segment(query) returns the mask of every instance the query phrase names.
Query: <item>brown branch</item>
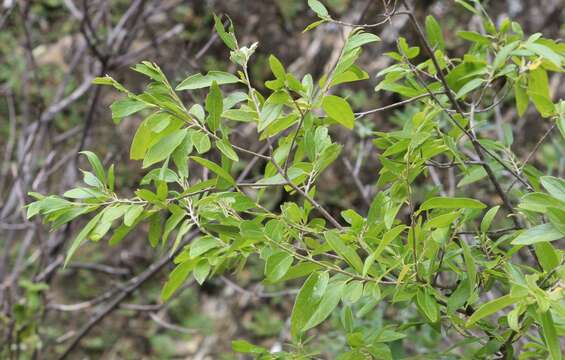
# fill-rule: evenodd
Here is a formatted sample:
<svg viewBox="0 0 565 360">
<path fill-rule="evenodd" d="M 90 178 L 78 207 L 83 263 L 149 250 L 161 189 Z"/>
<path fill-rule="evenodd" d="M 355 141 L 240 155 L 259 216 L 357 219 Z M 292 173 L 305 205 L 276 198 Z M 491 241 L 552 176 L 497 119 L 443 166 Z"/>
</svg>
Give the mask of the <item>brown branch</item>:
<svg viewBox="0 0 565 360">
<path fill-rule="evenodd" d="M 323 207 L 315 200 L 309 195 L 293 183 L 284 172 L 284 171 L 279 165 L 274 158 L 271 158 L 271 161 L 281 176 L 287 181 L 289 186 L 290 186 L 297 192 L 313 205 L 315 209 L 323 215 L 333 226 L 341 231 L 344 229 L 342 225 Z"/>
<path fill-rule="evenodd" d="M 173 254 L 163 256 L 157 261 L 150 265 L 145 271 L 129 280 L 127 284 L 112 301 L 85 324 L 79 331 L 70 344 L 58 358 L 60 360 L 67 358 L 77 346 L 80 342 L 90 331 L 96 325 L 119 306 L 121 302 L 127 298 L 132 293 L 163 268 L 171 261 L 198 232 L 193 232 L 187 236 L 183 242 L 177 248 Z"/>
</svg>

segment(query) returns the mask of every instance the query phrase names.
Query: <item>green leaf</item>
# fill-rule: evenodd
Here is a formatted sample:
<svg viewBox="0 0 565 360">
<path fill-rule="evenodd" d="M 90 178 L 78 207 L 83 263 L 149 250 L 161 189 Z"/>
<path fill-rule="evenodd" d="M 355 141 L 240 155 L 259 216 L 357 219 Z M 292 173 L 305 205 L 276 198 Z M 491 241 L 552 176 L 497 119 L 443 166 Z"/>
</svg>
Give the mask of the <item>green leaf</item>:
<svg viewBox="0 0 565 360">
<path fill-rule="evenodd" d="M 561 256 L 549 242 L 541 242 L 533 244 L 536 255 L 544 271 L 549 272 L 555 269 L 560 264 Z"/>
<path fill-rule="evenodd" d="M 473 6 L 469 4 L 464 0 L 455 0 L 456 3 L 462 6 L 469 11 L 476 15 L 479 15 L 479 13 Z"/>
<path fill-rule="evenodd" d="M 234 150 L 231 144 L 225 139 L 221 139 L 221 140 L 216 141 L 216 146 L 226 157 L 235 162 L 239 162 L 239 158 L 237 154 Z"/>
<path fill-rule="evenodd" d="M 302 286 L 295 300 L 291 316 L 291 335 L 293 339 L 297 339 L 302 329 L 307 323 L 320 301 L 323 294 L 319 294 L 316 290 L 318 283 L 324 281 L 322 277 L 319 273 L 315 272 L 316 273 L 311 273 Z"/>
<path fill-rule="evenodd" d="M 168 279 L 163 288 L 161 292 L 161 299 L 166 302 L 182 284 L 186 280 L 193 268 L 194 264 L 192 261 L 185 261 L 177 266 L 169 275 Z"/>
<path fill-rule="evenodd" d="M 539 67 L 534 70 L 529 72 L 528 77 L 528 85 L 527 94 L 542 117 L 549 117 L 553 115 L 555 108 L 549 93 L 549 86 L 547 72 L 543 68 Z"/>
<path fill-rule="evenodd" d="M 320 302 L 306 323 L 302 328 L 301 331 L 304 332 L 318 325 L 324 321 L 334 310 L 338 304 L 342 296 L 343 291 L 345 283 L 343 282 L 332 282 L 328 284 Z"/>
<path fill-rule="evenodd" d="M 513 50 L 517 48 L 519 44 L 520 43 L 516 41 L 514 42 L 509 44 L 500 49 L 496 55 L 494 60 L 492 64 L 492 67 L 496 70 L 503 66 L 507 61 L 510 56 L 510 54 Z"/>
<path fill-rule="evenodd" d="M 159 133 L 167 128 L 171 121 L 172 117 L 171 115 L 165 112 L 157 112 L 146 118 L 147 125 L 151 130 L 151 131 L 155 133 Z"/>
<path fill-rule="evenodd" d="M 500 206 L 495 206 L 487 211 L 481 222 L 480 228 L 481 232 L 486 233 L 490 228 L 492 222 L 497 213 L 500 208 Z"/>
<path fill-rule="evenodd" d="M 149 241 L 152 247 L 155 248 L 159 242 L 159 240 L 161 236 L 162 228 L 161 217 L 159 213 L 154 213 L 149 219 L 149 233 L 148 235 Z"/>
<path fill-rule="evenodd" d="M 207 259 L 201 259 L 196 265 L 193 270 L 193 275 L 198 284 L 202 285 L 210 273 L 211 267 Z"/>
<path fill-rule="evenodd" d="M 246 353 L 261 354 L 267 352 L 267 349 L 252 344 L 244 340 L 234 340 L 236 341 L 232 341 L 232 350 L 236 352 L 242 353 Z"/>
<path fill-rule="evenodd" d="M 328 95 L 324 97 L 322 103 L 322 107 L 328 116 L 342 125 L 347 128 L 353 129 L 355 120 L 354 114 L 348 102 L 344 99 L 340 97 L 333 95 Z"/>
<path fill-rule="evenodd" d="M 367 44 L 380 41 L 382 40 L 378 36 L 374 34 L 361 31 L 358 31 L 351 35 L 348 39 L 343 51 L 344 54 Z"/>
<path fill-rule="evenodd" d="M 347 303 L 352 304 L 356 303 L 362 297 L 363 293 L 364 287 L 362 282 L 358 280 L 352 280 L 346 284 L 342 297 L 342 300 Z M 374 284 L 377 286 L 379 285 Z"/>
<path fill-rule="evenodd" d="M 390 330 L 382 330 L 375 341 L 380 343 L 393 342 L 402 339 L 406 338 L 408 336 L 405 334 Z"/>
<path fill-rule="evenodd" d="M 68 251 L 65 259 L 64 266 L 65 267 L 78 248 L 84 241 L 99 222 L 104 212 L 100 212 L 91 219 L 79 233 L 73 241 Z"/>
<path fill-rule="evenodd" d="M 488 37 L 482 35 L 476 32 L 470 31 L 458 31 L 457 34 L 462 39 L 477 43 L 477 44 L 490 45 L 491 41 Z"/>
<path fill-rule="evenodd" d="M 314 22 L 308 25 L 303 31 L 303 33 L 307 32 L 313 29 L 314 29 L 320 25 L 328 21 L 324 19 L 322 19 Z"/>
<path fill-rule="evenodd" d="M 562 209 L 554 207 L 548 207 L 547 210 L 547 215 L 550 222 L 553 226 L 556 229 L 564 235 L 565 235 L 565 208 Z"/>
<path fill-rule="evenodd" d="M 399 225 L 389 230 L 385 233 L 376 250 L 370 255 L 373 259 L 378 260 L 380 256 L 387 246 L 394 240 L 406 229 L 406 225 Z"/>
<path fill-rule="evenodd" d="M 287 93 L 281 90 L 279 91 L 273 92 L 271 96 L 265 101 L 259 115 L 258 131 L 261 132 L 276 120 L 277 120 L 282 113 L 283 107 L 290 99 Z"/>
<path fill-rule="evenodd" d="M 561 61 L 561 56 L 548 47 L 544 45 L 536 43 L 531 42 L 527 42 L 523 44 L 525 48 L 544 58 L 548 60 L 558 67 L 561 67 L 562 59 Z"/>
<path fill-rule="evenodd" d="M 129 209 L 130 205 L 124 204 L 120 204 L 122 205 L 114 205 L 107 207 L 104 211 L 104 213 L 100 221 L 100 223 L 105 223 L 109 222 L 110 223 L 118 219 L 123 216 L 128 209 Z"/>
<path fill-rule="evenodd" d="M 510 306 L 516 303 L 516 298 L 512 297 L 509 295 L 505 295 L 490 301 L 482 305 L 470 316 L 465 325 L 466 327 L 470 327 L 480 320 L 501 310 L 506 307 Z"/>
<path fill-rule="evenodd" d="M 96 176 L 102 183 L 106 184 L 106 180 L 105 173 L 104 169 L 97 155 L 92 152 L 88 151 L 81 151 L 80 154 L 82 154 L 86 156 L 93 169 L 95 172 Z"/>
<path fill-rule="evenodd" d="M 103 77 L 97 77 L 92 80 L 92 84 L 101 85 L 113 85 L 115 80 L 109 76 L 107 75 Z"/>
<path fill-rule="evenodd" d="M 300 118 L 298 114 L 290 114 L 287 116 L 281 117 L 272 122 L 263 132 L 260 137 L 260 140 L 264 140 L 265 138 L 273 136 L 279 133 L 288 128 L 297 122 Z"/>
<path fill-rule="evenodd" d="M 254 111 L 245 110 L 237 109 L 229 109 L 231 110 L 227 110 L 222 113 L 222 117 L 229 120 L 244 122 L 253 122 L 257 120 L 257 113 Z"/>
<path fill-rule="evenodd" d="M 529 101 L 529 97 L 526 90 L 521 81 L 517 81 L 514 85 L 514 91 L 518 115 L 521 116 L 524 114 L 527 109 Z"/>
<path fill-rule="evenodd" d="M 135 192 L 135 193 L 139 198 L 153 204 L 157 204 L 161 201 L 157 198 L 157 195 L 149 190 L 145 189 L 140 189 Z"/>
<path fill-rule="evenodd" d="M 424 225 L 424 229 L 444 228 L 448 228 L 452 226 L 455 222 L 455 220 L 461 216 L 461 211 L 455 211 L 451 212 L 445 214 L 439 215 L 429 219 Z"/>
<path fill-rule="evenodd" d="M 486 205 L 479 201 L 474 199 L 466 198 L 457 198 L 439 197 L 435 197 L 425 201 L 420 207 L 419 211 L 422 211 L 432 209 L 441 209 L 460 208 L 477 209 L 481 209 L 486 207 Z"/>
<path fill-rule="evenodd" d="M 80 171 L 84 174 L 83 181 L 88 185 L 94 187 L 101 191 L 103 190 L 104 186 L 103 182 L 98 179 L 93 173 L 86 171 Z"/>
<path fill-rule="evenodd" d="M 330 85 L 332 87 L 339 84 L 358 81 L 368 79 L 369 77 L 368 73 L 363 70 L 356 65 L 352 65 L 351 67 L 342 73 L 334 76 Z"/>
<path fill-rule="evenodd" d="M 565 205 L 565 203 L 547 194 L 538 192 L 535 192 L 526 194 L 522 197 L 519 204 L 519 208 L 524 210 L 542 213 L 546 213 L 548 207 L 552 207 L 561 208 Z"/>
<path fill-rule="evenodd" d="M 125 99 L 117 100 L 111 106 L 112 114 L 112 118 L 116 124 L 123 118 L 134 114 L 150 106 L 143 102 L 129 98 Z"/>
<path fill-rule="evenodd" d="M 549 176 L 545 176 L 540 179 L 542 185 L 549 194 L 553 197 L 561 201 L 565 202 L 565 180 L 555 177 Z"/>
<path fill-rule="evenodd" d="M 169 235 L 177 226 L 183 219 L 188 214 L 184 210 L 177 205 L 171 204 L 169 207 L 171 214 L 165 223 L 162 239 L 163 243 L 167 242 Z"/>
<path fill-rule="evenodd" d="M 232 176 L 225 170 L 221 167 L 215 163 L 203 158 L 195 156 L 191 156 L 190 159 L 191 159 L 203 166 L 207 168 L 214 173 L 223 179 L 227 181 L 230 185 L 234 186 L 236 183 Z"/>
<path fill-rule="evenodd" d="M 439 320 L 439 306 L 436 301 L 433 295 L 431 295 L 427 289 L 419 288 L 416 295 L 416 299 L 417 305 L 419 309 L 424 315 L 430 323 L 437 323 Z"/>
<path fill-rule="evenodd" d="M 361 259 L 353 247 L 346 245 L 341 238 L 338 232 L 334 230 L 324 232 L 325 238 L 335 252 L 340 256 L 360 274 L 363 270 L 363 263 Z"/>
<path fill-rule="evenodd" d="M 286 252 L 282 251 L 281 252 L 277 252 L 269 256 L 265 264 L 265 274 L 269 282 L 273 283 L 278 281 L 286 275 L 291 266 L 293 262 L 293 257 Z"/>
<path fill-rule="evenodd" d="M 151 129 L 147 125 L 147 120 L 144 120 L 137 129 L 131 144 L 130 151 L 130 158 L 133 160 L 142 160 L 144 157 L 151 142 L 152 134 Z"/>
<path fill-rule="evenodd" d="M 240 81 L 238 77 L 232 74 L 226 72 L 218 71 L 209 71 L 206 75 L 198 74 L 191 75 L 181 82 L 176 88 L 177 91 L 182 90 L 191 90 L 205 88 L 210 87 L 215 81 L 218 85 L 222 85 L 236 83 Z"/>
<path fill-rule="evenodd" d="M 181 243 L 181 242 L 184 237 L 192 227 L 194 222 L 190 219 L 185 219 L 181 224 L 178 231 L 177 232 L 175 239 L 171 248 L 170 253 L 171 255 L 175 253 L 177 251 L 178 247 Z"/>
<path fill-rule="evenodd" d="M 447 310 L 448 314 L 455 314 L 457 310 L 463 306 L 467 303 L 472 292 L 472 287 L 470 286 L 470 282 L 468 278 L 459 283 L 459 284 L 455 291 L 449 296 L 447 304 Z"/>
<path fill-rule="evenodd" d="M 284 277 L 280 281 L 286 281 L 307 276 L 317 270 L 320 270 L 320 265 L 308 262 L 301 262 L 296 265 L 292 266 Z"/>
<path fill-rule="evenodd" d="M 187 133 L 181 144 L 176 148 L 172 154 L 172 158 L 175 165 L 177 167 L 178 173 L 182 178 L 187 178 L 189 174 L 188 163 L 188 157 L 193 149 L 193 143 L 192 138 L 190 133 Z"/>
<path fill-rule="evenodd" d="M 280 61 L 273 55 L 269 55 L 269 64 L 272 72 L 275 77 L 276 78 L 281 80 L 284 81 L 286 80 L 286 72 L 284 67 Z"/>
<path fill-rule="evenodd" d="M 143 213 L 144 207 L 140 205 L 135 204 L 130 206 L 129 207 L 124 216 L 124 223 L 127 227 L 132 226 L 139 216 Z"/>
<path fill-rule="evenodd" d="M 513 245 L 529 245 L 541 242 L 548 242 L 558 240 L 565 236 L 560 232 L 551 224 L 541 224 L 528 229 L 521 232 L 519 236 L 515 238 L 512 242 Z"/>
<path fill-rule="evenodd" d="M 117 228 L 113 233 L 112 236 L 108 242 L 109 246 L 115 246 L 119 244 L 123 239 L 126 236 L 133 230 L 134 226 L 127 226 L 123 224 Z"/>
<path fill-rule="evenodd" d="M 211 147 L 211 143 L 209 138 L 208 135 L 200 131 L 193 131 L 190 133 L 193 144 L 199 154 L 201 154 L 205 153 L 209 151 Z"/>
<path fill-rule="evenodd" d="M 187 133 L 187 128 L 182 128 L 184 129 L 177 130 L 168 135 L 164 137 L 151 147 L 148 151 L 143 160 L 143 168 L 146 168 L 156 163 L 164 160 L 170 156 L 173 152 L 183 141 Z"/>
<path fill-rule="evenodd" d="M 439 24 L 432 15 L 428 15 L 425 21 L 425 25 L 427 36 L 431 46 L 435 49 L 443 50 L 445 47 L 445 43 L 441 29 Z"/>
<path fill-rule="evenodd" d="M 115 175 L 114 164 L 111 164 L 108 170 L 107 177 L 107 185 L 110 191 L 110 192 L 114 192 L 115 182 Z"/>
<path fill-rule="evenodd" d="M 213 236 L 202 236 L 192 242 L 190 246 L 190 257 L 195 258 L 205 253 L 210 250 L 221 246 L 221 242 Z"/>
<path fill-rule="evenodd" d="M 357 49 L 351 50 L 345 53 L 339 58 L 338 62 L 335 67 L 334 76 L 338 76 L 353 66 L 355 62 L 359 57 L 361 53 L 362 49 L 358 48 Z M 324 86 L 326 79 L 325 77 L 320 80 L 320 84 Z"/>
<path fill-rule="evenodd" d="M 112 224 L 112 222 L 123 216 L 128 209 L 130 205 L 119 205 L 115 206 L 111 206 L 106 208 L 102 217 L 95 228 L 91 232 L 89 236 L 90 240 L 96 241 L 100 240 L 109 230 Z"/>
<path fill-rule="evenodd" d="M 230 28 L 230 32 L 226 32 L 223 24 L 220 18 L 214 14 L 213 17 L 214 17 L 215 29 L 219 36 L 225 44 L 229 48 L 232 50 L 236 50 L 237 48 L 237 42 L 235 36 L 231 30 Z M 230 25 L 231 23 L 231 19 L 229 19 Z"/>
<path fill-rule="evenodd" d="M 199 104 L 195 104 L 190 107 L 189 112 L 190 116 L 191 115 L 197 120 L 204 125 L 205 121 L 205 112 L 203 107 Z"/>
<path fill-rule="evenodd" d="M 208 111 L 209 115 L 206 120 L 209 127 L 212 133 L 215 133 L 220 126 L 220 121 L 223 110 L 223 100 L 221 91 L 216 81 L 214 81 L 211 86 L 210 91 L 207 97 L 205 103 L 205 109 Z"/>
<path fill-rule="evenodd" d="M 556 119 L 556 123 L 559 130 L 563 139 L 565 139 L 565 101 L 561 100 L 559 103 L 560 107 L 560 114 L 558 118 Z"/>
<path fill-rule="evenodd" d="M 63 195 L 65 197 L 75 199 L 88 199 L 102 197 L 108 197 L 105 194 L 97 190 L 90 188 L 75 188 L 65 192 Z"/>
<path fill-rule="evenodd" d="M 314 11 L 320 18 L 324 18 L 329 17 L 329 13 L 325 7 L 320 1 L 316 0 L 308 0 L 308 5 L 312 11 Z"/>
<path fill-rule="evenodd" d="M 483 74 L 487 74 L 488 70 L 484 64 L 476 62 L 464 61 L 456 66 L 445 76 L 449 86 L 456 92 L 468 81 L 469 74 L 476 74 L 476 76 Z M 416 93 L 410 96 L 419 95 Z"/>
<path fill-rule="evenodd" d="M 561 360 L 562 358 L 561 346 L 559 338 L 550 310 L 548 310 L 540 315 L 542 328 L 543 337 L 550 355 L 550 360 Z"/>
<path fill-rule="evenodd" d="M 456 97 L 458 99 L 463 98 L 469 93 L 478 88 L 484 81 L 483 79 L 479 78 L 474 78 L 461 87 L 459 91 L 457 92 Z"/>
<path fill-rule="evenodd" d="M 260 132 L 267 128 L 270 125 L 279 118 L 282 113 L 283 109 L 283 104 L 274 104 L 267 101 L 262 108 L 260 114 L 259 119 L 260 119 L 258 127 L 258 131 Z"/>
<path fill-rule="evenodd" d="M 172 182 L 178 182 L 179 178 L 175 172 L 167 168 L 162 167 L 153 169 L 146 174 L 141 180 L 140 185 L 147 185 L 153 182 L 157 184 L 159 182 L 171 183 Z"/>
<path fill-rule="evenodd" d="M 134 65 L 131 69 L 145 75 L 155 81 L 160 83 L 164 83 L 165 79 L 162 72 L 159 67 L 155 64 L 147 61 L 142 61 L 142 63 Z"/>
</svg>

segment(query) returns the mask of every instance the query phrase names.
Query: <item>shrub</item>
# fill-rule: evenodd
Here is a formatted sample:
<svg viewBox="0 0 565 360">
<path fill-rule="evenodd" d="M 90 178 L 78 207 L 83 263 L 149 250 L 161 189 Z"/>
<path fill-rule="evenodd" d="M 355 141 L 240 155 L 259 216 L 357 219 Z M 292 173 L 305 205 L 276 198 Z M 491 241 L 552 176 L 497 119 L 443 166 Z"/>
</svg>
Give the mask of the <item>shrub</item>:
<svg viewBox="0 0 565 360">
<path fill-rule="evenodd" d="M 459 342 L 443 354 L 461 353 L 471 348 L 474 357 L 513 357 L 514 345 L 520 338 L 528 339 L 522 353 L 529 358 L 561 359 L 560 337 L 564 332 L 563 253 L 556 245 L 565 235 L 565 181 L 527 164 L 539 143 L 523 163 L 512 150 L 511 126 L 501 139 L 488 138 L 492 110 L 513 93 L 516 113 L 523 116 L 531 103 L 542 119 L 565 135 L 565 101 L 554 103 L 549 93 L 548 72 L 563 72 L 565 45 L 536 34 L 526 37 L 519 24 L 506 19 L 497 28 L 481 8 L 457 1 L 481 17 L 486 32 L 461 31 L 456 35 L 470 44 L 462 58 L 447 54 L 440 24 L 428 15 L 423 29 L 408 7 L 386 14 L 384 22 L 394 16 L 408 16 L 417 36 L 419 47 L 400 36 L 397 50 L 386 54 L 394 62 L 378 74 L 377 92 L 392 92 L 405 99 L 394 105 L 355 114 L 347 99 L 338 95 L 343 85 L 369 79 L 369 74 L 355 63 L 364 48 L 381 40 L 369 31 L 379 23 L 352 27 L 335 67 L 316 81 L 308 74 L 298 80 L 273 54 L 268 58 L 273 79 L 264 83 L 269 93 L 259 93 L 252 84 L 247 67 L 258 45 L 240 46 L 231 23 L 226 27 L 216 16 L 214 29 L 230 51 L 230 61 L 239 67 L 237 74 L 218 71 L 192 75 L 174 87 L 155 63 L 143 62 L 132 68 L 151 81 L 144 92 L 135 95 L 109 76 L 95 79 L 96 84 L 112 86 L 126 96 L 111 105 L 114 122 L 139 112 L 147 115 L 136 131 L 129 155 L 148 170 L 133 198 L 121 198 L 114 187 L 114 166 L 105 169 L 95 153 L 83 152 L 93 169 L 83 172 L 85 185 L 67 191 L 63 196 L 32 194 L 36 201 L 28 205 L 28 217 L 40 215 L 55 228 L 81 217 L 91 217 L 67 250 L 67 262 L 84 241 L 100 241 L 110 232 L 109 244 L 116 245 L 142 222 L 149 225 L 149 244 L 155 248 L 168 248 L 176 266 L 163 286 L 162 297 L 166 301 L 191 274 L 199 284 L 218 274 L 244 268 L 249 257 L 257 254 L 264 262 L 264 282 L 274 284 L 301 278 L 302 285 L 292 309 L 290 330 L 295 356 L 309 356 L 307 331 L 318 326 L 339 309 L 340 328 L 348 343 L 340 359 L 392 358 L 391 344 L 414 334 L 413 329 L 426 326 Z M 367 213 L 345 208 L 338 218 L 321 199 L 317 185 L 322 173 L 339 158 L 342 147 L 332 136 L 334 129 L 343 133 L 355 128 L 359 119 L 377 112 L 410 104 L 414 110 L 392 130 L 370 132 L 379 155 L 377 190 Z M 234 144 L 230 136 L 236 122 L 254 122 L 263 149 L 257 151 Z M 441 178 L 431 190 L 423 185 L 437 168 L 450 168 L 462 175 L 455 197 L 443 194 Z M 380 302 L 410 312 L 409 321 L 392 317 L 380 325 L 364 320 Z M 261 358 L 286 358 L 290 353 L 271 354 L 265 349 L 240 339 L 232 344 L 235 351 L 252 353 Z M 310 7 L 321 19 L 307 27 L 307 31 L 327 22 L 352 26 L 331 18 L 322 2 L 309 0 Z M 208 90 L 205 103 L 186 107 L 176 92 Z M 289 200 L 276 209 L 268 206 L 270 196 L 277 191 L 285 191 Z M 261 174 L 258 180 L 245 180 L 252 171 Z M 480 182 L 482 191 L 473 186 Z"/>
</svg>

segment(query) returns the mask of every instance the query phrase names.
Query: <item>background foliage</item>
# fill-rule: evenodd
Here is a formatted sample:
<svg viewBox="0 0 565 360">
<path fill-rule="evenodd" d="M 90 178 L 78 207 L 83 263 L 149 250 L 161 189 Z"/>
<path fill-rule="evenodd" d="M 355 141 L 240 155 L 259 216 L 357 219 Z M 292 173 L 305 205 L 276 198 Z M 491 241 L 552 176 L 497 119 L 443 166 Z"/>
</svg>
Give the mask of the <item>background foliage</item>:
<svg viewBox="0 0 565 360">
<path fill-rule="evenodd" d="M 5 2 L 2 17 L 1 70 L 4 162 L 1 171 L 3 253 L 0 261 L 1 355 L 10 358 L 85 356 L 109 358 L 234 357 L 233 350 L 262 356 L 267 350 L 296 357 L 340 358 L 560 358 L 563 339 L 563 275 L 565 110 L 560 79 L 565 51 L 560 41 L 563 2 L 416 2 L 414 10 L 400 2 L 365 1 L 184 2 L 179 1 L 87 2 L 59 1 Z M 37 213 L 56 230 L 48 234 Z"/>
</svg>

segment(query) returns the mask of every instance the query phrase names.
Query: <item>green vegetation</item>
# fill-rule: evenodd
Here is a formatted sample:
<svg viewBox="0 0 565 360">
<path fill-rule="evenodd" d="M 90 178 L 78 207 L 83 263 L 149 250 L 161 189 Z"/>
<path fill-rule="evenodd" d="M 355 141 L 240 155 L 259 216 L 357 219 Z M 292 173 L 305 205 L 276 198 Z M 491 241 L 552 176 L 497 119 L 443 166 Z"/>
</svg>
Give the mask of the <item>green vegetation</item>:
<svg viewBox="0 0 565 360">
<path fill-rule="evenodd" d="M 320 18 L 306 27 L 306 33 L 324 25 L 342 28 L 348 34 L 332 67 L 321 76 L 293 74 L 274 53 L 265 60 L 271 75 L 259 85 L 250 75 L 259 43 L 244 43 L 228 17 L 214 16 L 214 30 L 229 51 L 229 66 L 190 75 L 176 85 L 155 62 L 143 61 L 130 69 L 144 76 L 146 85 L 140 93 L 127 88 L 108 74 L 92 81 L 122 95 L 111 104 L 111 114 L 116 126 L 132 115 L 144 118 L 136 128 L 128 154 L 145 173 L 130 197 L 116 182 L 123 160 L 108 166 L 92 151 L 80 152 L 90 166 L 82 171 L 83 183 L 57 196 L 30 192 L 34 200 L 26 206 L 28 219 L 37 216 L 56 230 L 85 218 L 76 236 L 68 244 L 63 265 L 70 265 L 87 242 L 117 246 L 138 229 L 146 230 L 145 238 L 135 239 L 165 256 L 161 268 L 172 258 L 174 267 L 161 287 L 160 300 L 175 302 L 193 311 L 194 299 L 180 291 L 192 278 L 201 286 L 232 273 L 256 280 L 274 292 L 250 294 L 271 298 L 242 323 L 256 338 L 282 336 L 282 346 L 276 349 L 244 337 L 232 340 L 232 351 L 261 359 L 334 358 L 338 359 L 479 358 L 562 359 L 565 311 L 563 243 L 565 236 L 565 180 L 558 169 L 529 162 L 552 130 L 556 147 L 565 147 L 565 100 L 553 100 L 548 78 L 565 70 L 565 44 L 539 34 L 525 34 L 519 23 L 506 19 L 496 25 L 479 1 L 454 1 L 481 21 L 482 33 L 463 29 L 455 34 L 465 46 L 458 55 L 446 48 L 443 25 L 430 14 L 422 24 L 403 0 L 381 15 L 382 23 L 359 25 L 337 20 L 321 1 L 308 0 L 308 6 Z M 362 52 L 382 42 L 372 29 L 402 17 L 414 28 L 413 38 L 398 37 L 396 49 L 386 52 L 389 63 L 375 75 L 361 65 Z M 502 103 L 514 110 L 514 119 L 531 112 L 547 129 L 541 140 L 515 151 L 515 120 L 501 124 L 494 113 Z M 374 184 L 363 186 L 363 178 L 343 156 L 349 136 L 368 141 L 376 155 L 367 158 L 367 172 L 374 174 Z M 371 82 L 377 96 L 394 96 L 398 101 L 384 107 L 355 112 L 368 102 L 354 90 L 360 82 Z M 353 178 L 360 201 L 344 209 L 336 196 L 345 196 L 341 183 Z M 369 116 L 402 107 L 381 127 L 370 123 Z M 40 282 L 23 284 L 29 302 L 47 289 Z M 243 122 L 254 130 L 243 143 L 237 129 Z M 289 312 L 271 311 L 287 299 L 293 303 Z M 159 335 L 150 339 L 166 349 L 170 339 Z M 22 309 L 22 316 L 33 316 L 39 306 Z M 327 173 L 344 166 L 341 177 Z"/>
</svg>

